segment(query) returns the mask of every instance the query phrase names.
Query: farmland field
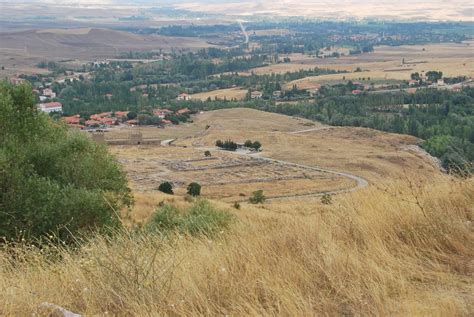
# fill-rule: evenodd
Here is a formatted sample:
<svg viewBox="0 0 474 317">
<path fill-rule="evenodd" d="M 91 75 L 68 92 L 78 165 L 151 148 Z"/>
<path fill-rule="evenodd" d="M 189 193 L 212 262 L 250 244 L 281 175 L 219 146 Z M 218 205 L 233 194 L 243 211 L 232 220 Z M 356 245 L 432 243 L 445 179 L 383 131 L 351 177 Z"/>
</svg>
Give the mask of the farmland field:
<svg viewBox="0 0 474 317">
<path fill-rule="evenodd" d="M 240 100 L 244 99 L 247 93 L 247 90 L 239 88 L 240 87 L 234 87 L 236 88 L 221 89 L 205 92 L 189 95 L 193 99 L 198 99 L 204 101 L 206 101 L 209 97 L 213 100 L 217 98 L 223 100 L 223 99 L 230 100 L 237 99 L 235 100 Z"/>
<path fill-rule="evenodd" d="M 348 80 L 357 80 L 370 77 L 371 80 L 409 80 L 411 72 L 425 72 L 431 70 L 441 71 L 447 76 L 474 76 L 474 67 L 473 42 L 469 41 L 461 44 L 450 43 L 444 44 L 408 45 L 393 47 L 384 46 L 376 47 L 374 52 L 355 56 L 345 56 L 338 58 L 318 58 L 300 54 L 289 54 L 290 63 L 282 63 L 251 69 L 256 74 L 263 74 L 293 72 L 303 69 L 311 69 L 315 67 L 346 71 L 350 73 L 324 75 L 305 78 L 288 83 L 286 87 L 291 87 L 295 84 L 299 87 L 304 88 L 310 83 L 329 83 L 341 81 L 344 77 Z M 363 72 L 353 72 L 359 67 Z"/>
</svg>

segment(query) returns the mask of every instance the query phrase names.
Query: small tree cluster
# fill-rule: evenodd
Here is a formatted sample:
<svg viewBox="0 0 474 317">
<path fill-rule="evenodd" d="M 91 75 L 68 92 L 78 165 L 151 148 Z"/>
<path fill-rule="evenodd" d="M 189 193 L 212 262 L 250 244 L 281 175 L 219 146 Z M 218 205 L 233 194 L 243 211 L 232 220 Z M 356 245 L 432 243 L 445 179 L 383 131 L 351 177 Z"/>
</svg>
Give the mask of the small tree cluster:
<svg viewBox="0 0 474 317">
<path fill-rule="evenodd" d="M 237 143 L 236 143 L 231 140 L 221 141 L 222 140 L 217 140 L 215 144 L 216 144 L 216 146 L 220 148 L 225 150 L 234 151 L 236 150 L 238 146 Z"/>
<path fill-rule="evenodd" d="M 262 146 L 260 142 L 259 141 L 255 141 L 253 142 L 250 140 L 246 140 L 244 144 L 245 147 L 254 149 L 254 150 L 258 151 L 261 147 Z"/>
</svg>

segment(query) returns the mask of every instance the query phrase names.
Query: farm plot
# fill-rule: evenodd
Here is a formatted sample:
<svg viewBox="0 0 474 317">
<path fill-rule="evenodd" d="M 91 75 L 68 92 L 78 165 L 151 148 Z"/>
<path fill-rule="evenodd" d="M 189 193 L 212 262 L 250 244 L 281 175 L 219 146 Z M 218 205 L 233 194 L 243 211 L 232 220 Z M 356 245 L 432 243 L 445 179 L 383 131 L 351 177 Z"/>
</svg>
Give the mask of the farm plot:
<svg viewBox="0 0 474 317">
<path fill-rule="evenodd" d="M 202 187 L 202 195 L 207 198 L 220 199 L 227 201 L 246 200 L 255 191 L 261 189 L 268 198 L 281 197 L 289 197 L 314 194 L 355 186 L 353 181 L 339 176 L 320 172 L 302 167 L 297 167 L 253 157 L 220 151 L 212 151 L 212 157 L 205 157 L 203 152 L 192 148 L 154 147 L 143 147 L 138 150 L 140 155 L 130 155 L 131 147 L 116 147 L 112 149 L 127 172 L 132 187 L 135 191 L 142 192 L 156 191 L 161 182 L 168 181 L 173 183 L 176 195 L 185 195 L 187 185 L 192 182 L 198 182 Z"/>
</svg>

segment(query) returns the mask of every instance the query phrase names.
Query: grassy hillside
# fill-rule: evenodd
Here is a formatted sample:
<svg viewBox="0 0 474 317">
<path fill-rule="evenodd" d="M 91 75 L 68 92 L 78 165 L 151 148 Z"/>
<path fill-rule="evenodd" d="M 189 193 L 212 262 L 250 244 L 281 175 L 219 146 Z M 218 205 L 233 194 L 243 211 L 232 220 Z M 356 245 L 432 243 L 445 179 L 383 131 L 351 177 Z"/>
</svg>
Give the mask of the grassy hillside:
<svg viewBox="0 0 474 317">
<path fill-rule="evenodd" d="M 41 237 L 51 243 L 36 244 L 31 240 L 0 241 L 0 316 L 40 314 L 39 305 L 47 301 L 85 315 L 236 315 L 281 315 L 294 316 L 317 315 L 468 315 L 473 313 L 474 234 L 472 224 L 474 216 L 474 180 L 457 178 L 441 173 L 435 164 L 416 147 L 417 138 L 360 128 L 333 128 L 301 119 L 249 109 L 229 109 L 208 112 L 193 117 L 193 122 L 165 129 L 147 128 L 142 130 L 145 136 L 163 139 L 177 137 L 176 146 L 132 145 L 109 147 L 124 166 L 135 200 L 134 209 L 121 211 L 110 206 L 125 226 L 107 234 L 93 233 L 66 245 L 59 243 L 54 235 L 46 234 Z M 251 178 L 271 178 L 264 194 L 270 197 L 279 190 L 284 194 L 306 189 L 309 180 L 319 190 L 330 189 L 324 175 L 281 163 L 251 162 L 258 157 L 327 168 L 362 175 L 370 184 L 353 192 L 335 195 L 324 202 L 320 197 L 274 200 L 257 206 L 246 202 L 223 201 L 227 194 L 248 200 L 250 191 L 261 189 L 264 183 Z M 263 142 L 263 152 L 242 157 L 213 148 L 216 139 L 227 138 L 242 142 L 249 138 Z M 172 177 L 184 180 L 173 196 L 156 191 L 160 177 Z M 184 188 L 192 181 L 200 181 L 204 200 L 184 196 Z M 108 132 L 108 138 L 121 137 L 132 128 Z M 6 106 L 6 119 L 14 118 L 14 108 Z M 205 148 L 212 150 L 212 157 L 203 160 Z M 230 164 L 224 169 L 214 165 L 220 163 Z M 36 129 L 18 129 L 31 133 Z M 218 183 L 231 180 L 236 183 Z"/>
<path fill-rule="evenodd" d="M 0 254 L 0 315 L 27 315 L 34 311 L 39 303 L 46 301 L 55 303 L 84 314 L 126 314 L 137 315 L 160 314 L 191 315 L 252 315 L 273 314 L 297 316 L 319 314 L 394 315 L 468 315 L 474 311 L 472 293 L 474 244 L 472 226 L 474 191 L 473 181 L 440 178 L 430 183 L 394 183 L 380 190 L 374 187 L 343 197 L 335 197 L 331 205 L 293 203 L 289 205 L 256 207 L 244 204 L 240 210 L 231 209 L 222 203 L 214 202 L 214 206 L 234 214 L 237 219 L 231 227 L 212 237 L 194 237 L 179 233 L 167 238 L 157 235 L 122 233 L 113 238 L 92 237 L 76 250 L 47 247 L 41 250 L 27 245 L 3 245 Z M 167 202 L 185 207 L 188 202 L 174 197 Z"/>
</svg>

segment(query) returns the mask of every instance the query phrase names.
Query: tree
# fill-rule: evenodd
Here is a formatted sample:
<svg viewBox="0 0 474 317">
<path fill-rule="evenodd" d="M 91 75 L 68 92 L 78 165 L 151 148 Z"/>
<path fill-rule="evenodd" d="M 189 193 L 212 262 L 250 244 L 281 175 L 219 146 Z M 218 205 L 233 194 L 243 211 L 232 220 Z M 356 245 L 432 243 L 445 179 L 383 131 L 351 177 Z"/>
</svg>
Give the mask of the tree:
<svg viewBox="0 0 474 317">
<path fill-rule="evenodd" d="M 208 150 L 207 149 L 204 153 L 205 157 L 211 157 L 211 152 Z"/>
<path fill-rule="evenodd" d="M 262 203 L 266 200 L 266 198 L 263 193 L 263 190 L 258 190 L 253 192 L 251 197 L 249 198 L 249 202 L 253 204 L 257 204 Z"/>
<path fill-rule="evenodd" d="M 442 72 L 434 71 L 428 71 L 426 74 L 428 80 L 432 82 L 436 82 L 438 80 L 442 78 L 443 74 Z"/>
<path fill-rule="evenodd" d="M 417 72 L 411 74 L 411 79 L 414 80 L 420 80 L 420 74 Z"/>
<path fill-rule="evenodd" d="M 163 182 L 159 185 L 158 190 L 164 193 L 172 195 L 174 194 L 173 190 L 173 186 L 170 182 L 166 181 L 167 182 Z"/>
<path fill-rule="evenodd" d="M 127 113 L 127 118 L 130 120 L 135 119 L 137 117 L 137 113 L 132 111 L 131 111 Z"/>
<path fill-rule="evenodd" d="M 68 243 L 77 234 L 119 226 L 118 212 L 132 203 L 131 191 L 128 187 L 125 174 L 104 146 L 97 143 L 79 132 L 70 130 L 62 124 L 55 123 L 46 115 L 37 110 L 30 86 L 24 85 L 15 87 L 5 83 L 0 83 L 0 158 L 0 235 L 9 239 L 17 238 L 21 231 L 22 237 L 28 239 L 39 239 L 53 233 L 59 239 Z"/>
<path fill-rule="evenodd" d="M 257 152 L 261 147 L 262 146 L 261 143 L 259 141 L 254 141 L 252 145 L 252 149 L 253 147 Z"/>
<path fill-rule="evenodd" d="M 223 142 L 221 140 L 217 140 L 216 142 L 216 146 L 225 150 L 234 151 L 238 148 L 238 147 L 237 143 L 236 143 L 231 140 L 227 140 Z"/>
<path fill-rule="evenodd" d="M 201 192 L 201 187 L 198 183 L 194 182 L 193 182 L 189 184 L 187 188 L 187 193 L 192 196 L 199 196 Z"/>
</svg>

